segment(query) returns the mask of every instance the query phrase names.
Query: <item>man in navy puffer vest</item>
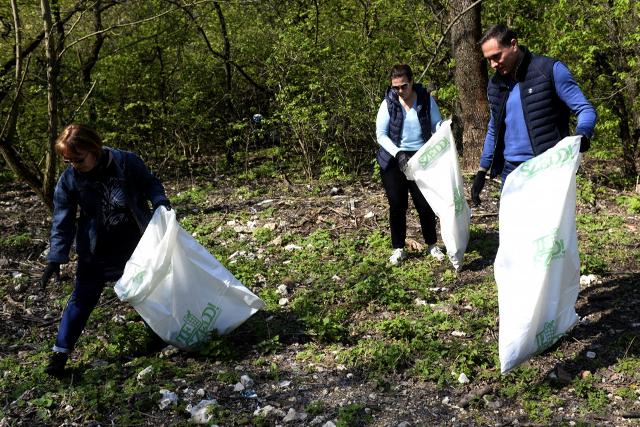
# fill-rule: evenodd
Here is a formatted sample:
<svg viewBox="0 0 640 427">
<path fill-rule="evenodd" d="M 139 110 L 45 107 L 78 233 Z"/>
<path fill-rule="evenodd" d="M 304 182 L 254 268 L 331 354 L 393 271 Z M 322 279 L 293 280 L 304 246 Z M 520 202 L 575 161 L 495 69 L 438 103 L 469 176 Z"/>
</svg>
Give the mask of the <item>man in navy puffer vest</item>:
<svg viewBox="0 0 640 427">
<path fill-rule="evenodd" d="M 542 153 L 570 134 L 569 121 L 571 113 L 578 117 L 574 134 L 581 136 L 580 152 L 588 150 L 596 121 L 596 112 L 576 83 L 566 65 L 555 59 L 533 54 L 524 46 L 519 45 L 515 32 L 503 25 L 499 24 L 490 28 L 480 40 L 483 55 L 496 72 L 490 80 L 487 91 L 491 114 L 479 169 L 474 179 L 471 193 L 473 204 L 480 204 L 480 192 L 484 186 L 487 170 L 492 178 L 500 174 L 503 183 L 509 173 L 522 163 Z"/>
</svg>

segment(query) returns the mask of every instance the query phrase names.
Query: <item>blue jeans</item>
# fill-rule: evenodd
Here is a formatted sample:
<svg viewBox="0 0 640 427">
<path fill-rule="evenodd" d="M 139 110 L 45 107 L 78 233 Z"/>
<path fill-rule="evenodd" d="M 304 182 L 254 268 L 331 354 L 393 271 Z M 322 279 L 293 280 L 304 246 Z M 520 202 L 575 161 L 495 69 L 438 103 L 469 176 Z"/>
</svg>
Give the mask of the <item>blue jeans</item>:
<svg viewBox="0 0 640 427">
<path fill-rule="evenodd" d="M 521 164 L 524 162 L 510 162 L 506 160 L 505 159 L 504 167 L 501 176 L 502 187 L 504 187 L 505 179 L 506 181 L 507 176 Z"/>
<path fill-rule="evenodd" d="M 98 302 L 106 282 L 116 280 L 122 275 L 124 266 L 105 266 L 99 263 L 93 262 L 79 261 L 78 263 L 74 290 L 71 295 L 64 310 L 59 327 L 56 341 L 53 350 L 59 352 L 68 353 L 72 351 L 85 326 L 90 315 Z"/>
</svg>

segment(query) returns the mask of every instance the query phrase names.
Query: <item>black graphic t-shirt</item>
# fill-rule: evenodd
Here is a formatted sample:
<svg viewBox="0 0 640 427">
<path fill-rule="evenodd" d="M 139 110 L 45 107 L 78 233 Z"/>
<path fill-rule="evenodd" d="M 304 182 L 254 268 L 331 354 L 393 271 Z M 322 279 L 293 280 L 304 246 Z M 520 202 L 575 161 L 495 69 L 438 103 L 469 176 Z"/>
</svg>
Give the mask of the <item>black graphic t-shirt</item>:
<svg viewBox="0 0 640 427">
<path fill-rule="evenodd" d="M 140 230 L 127 203 L 124 182 L 117 177 L 115 162 L 110 161 L 108 153 L 105 153 L 89 178 L 94 182 L 94 187 L 97 191 L 99 205 L 96 211 L 98 228 L 95 255 L 96 259 L 108 266 L 122 267 L 130 257 L 141 236 Z"/>
</svg>

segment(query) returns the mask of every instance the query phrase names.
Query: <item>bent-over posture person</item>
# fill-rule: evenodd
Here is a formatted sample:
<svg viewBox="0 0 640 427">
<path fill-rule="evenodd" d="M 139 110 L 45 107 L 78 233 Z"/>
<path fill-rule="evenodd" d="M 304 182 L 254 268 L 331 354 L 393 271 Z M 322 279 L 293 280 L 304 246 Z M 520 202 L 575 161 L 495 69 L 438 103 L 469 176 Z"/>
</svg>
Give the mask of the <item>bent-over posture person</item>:
<svg viewBox="0 0 640 427">
<path fill-rule="evenodd" d="M 59 376 L 63 374 L 66 362 L 99 299 L 106 282 L 117 280 L 122 274 L 125 265 L 138 243 L 152 215 L 149 202 L 154 209 L 161 205 L 171 209 L 161 182 L 149 171 L 142 160 L 134 153 L 103 147 L 101 139 L 93 129 L 80 124 L 73 124 L 66 127 L 58 137 L 55 147 L 56 151 L 70 165 L 61 174 L 54 192 L 54 202 L 48 263 L 41 279 L 41 286 L 45 288 L 53 274 L 59 278 L 61 264 L 68 262 L 71 245 L 75 239 L 78 262 L 74 289 L 63 312 L 55 344 L 45 371 L 50 375 Z"/>
</svg>

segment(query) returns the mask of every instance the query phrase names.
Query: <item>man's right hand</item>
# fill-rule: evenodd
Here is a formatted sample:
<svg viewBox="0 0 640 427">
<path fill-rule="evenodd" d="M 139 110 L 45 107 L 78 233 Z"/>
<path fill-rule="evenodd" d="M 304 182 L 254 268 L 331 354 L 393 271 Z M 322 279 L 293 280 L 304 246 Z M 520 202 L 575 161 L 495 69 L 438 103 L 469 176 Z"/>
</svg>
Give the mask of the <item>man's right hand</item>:
<svg viewBox="0 0 640 427">
<path fill-rule="evenodd" d="M 480 169 L 476 174 L 474 178 L 473 184 L 471 190 L 471 199 L 475 206 L 478 206 L 481 202 L 480 198 L 480 194 L 484 186 L 486 178 L 486 171 Z"/>
<path fill-rule="evenodd" d="M 56 282 L 60 283 L 60 264 L 58 263 L 49 262 L 42 275 L 40 283 L 42 289 L 45 289 L 49 281 L 54 274 L 56 277 Z"/>
</svg>

